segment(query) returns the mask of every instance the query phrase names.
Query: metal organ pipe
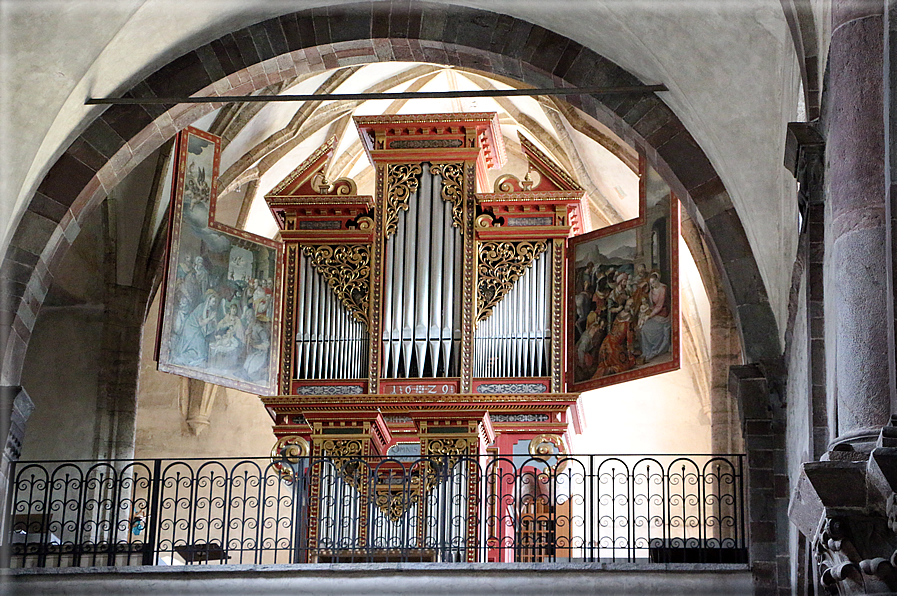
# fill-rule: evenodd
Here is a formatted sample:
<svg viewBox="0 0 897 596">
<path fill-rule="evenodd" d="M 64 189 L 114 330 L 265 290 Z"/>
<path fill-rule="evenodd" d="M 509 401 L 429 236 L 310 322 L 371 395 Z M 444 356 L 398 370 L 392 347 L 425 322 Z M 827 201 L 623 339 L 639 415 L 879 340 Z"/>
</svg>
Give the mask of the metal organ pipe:
<svg viewBox="0 0 897 596">
<path fill-rule="evenodd" d="M 300 309 L 297 328 L 297 379 L 357 379 L 367 377 L 368 335 L 364 325 L 356 320 L 336 295 L 322 275 L 314 269 L 311 260 L 300 252 Z"/>
<path fill-rule="evenodd" d="M 458 373 L 453 365 L 458 351 L 459 332 L 455 330 L 456 296 L 455 279 L 460 276 L 460 252 L 459 231 L 452 226 L 452 204 L 442 198 L 442 177 L 431 172 L 430 164 L 423 164 L 418 190 L 410 195 L 408 210 L 399 212 L 396 232 L 387 239 L 386 248 L 384 307 L 383 331 L 384 353 L 383 376 L 389 378 L 452 376 Z"/>
<path fill-rule="evenodd" d="M 551 251 L 546 251 L 538 256 L 505 296 L 493 309 L 493 314 L 477 324 L 474 346 L 474 375 L 483 378 L 527 377 L 546 376 L 551 337 L 549 320 Z"/>
</svg>

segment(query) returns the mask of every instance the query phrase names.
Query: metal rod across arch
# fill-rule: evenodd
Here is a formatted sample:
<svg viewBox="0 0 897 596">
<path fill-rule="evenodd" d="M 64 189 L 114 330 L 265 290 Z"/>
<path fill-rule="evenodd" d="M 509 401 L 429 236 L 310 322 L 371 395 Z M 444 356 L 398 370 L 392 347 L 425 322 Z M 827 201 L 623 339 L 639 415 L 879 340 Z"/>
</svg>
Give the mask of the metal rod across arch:
<svg viewBox="0 0 897 596">
<path fill-rule="evenodd" d="M 669 91 L 665 85 L 655 85 L 603 87 L 538 88 L 520 89 L 500 89 L 469 91 L 405 92 L 331 94 L 206 96 L 200 97 L 152 97 L 88 98 L 84 105 L 153 105 L 216 103 L 302 102 L 309 101 L 352 101 L 469 98 L 491 97 L 593 95 L 646 95 L 651 93 Z"/>
</svg>

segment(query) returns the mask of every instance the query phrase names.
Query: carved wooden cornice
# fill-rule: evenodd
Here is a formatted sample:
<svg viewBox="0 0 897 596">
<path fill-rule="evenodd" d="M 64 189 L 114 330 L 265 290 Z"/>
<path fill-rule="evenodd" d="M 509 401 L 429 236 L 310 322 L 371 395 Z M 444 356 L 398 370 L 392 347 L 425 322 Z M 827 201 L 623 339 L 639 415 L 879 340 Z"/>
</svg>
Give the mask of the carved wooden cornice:
<svg viewBox="0 0 897 596">
<path fill-rule="evenodd" d="M 477 280 L 477 322 L 484 320 L 492 314 L 492 309 L 501 301 L 536 258 L 548 248 L 548 241 L 540 241 L 500 242 L 481 242 L 479 246 Z"/>
<path fill-rule="evenodd" d="M 291 186 L 297 186 L 304 181 L 310 182 L 312 177 L 324 169 L 332 154 L 336 146 L 336 137 L 330 137 L 326 142 L 317 149 L 269 192 L 267 196 L 278 196 L 282 194 Z M 338 194 L 346 194 L 344 191 Z"/>
<path fill-rule="evenodd" d="M 346 244 L 339 245 L 303 246 L 303 254 L 309 258 L 314 269 L 322 275 L 341 302 L 355 319 L 368 327 L 370 272 L 370 246 L 363 244 Z"/>
<path fill-rule="evenodd" d="M 540 182 L 536 185 L 529 184 L 531 190 L 556 190 L 583 191 L 582 187 L 562 168 L 543 152 L 531 141 L 518 131 L 518 137 L 531 169 L 536 170 L 540 175 Z"/>
</svg>

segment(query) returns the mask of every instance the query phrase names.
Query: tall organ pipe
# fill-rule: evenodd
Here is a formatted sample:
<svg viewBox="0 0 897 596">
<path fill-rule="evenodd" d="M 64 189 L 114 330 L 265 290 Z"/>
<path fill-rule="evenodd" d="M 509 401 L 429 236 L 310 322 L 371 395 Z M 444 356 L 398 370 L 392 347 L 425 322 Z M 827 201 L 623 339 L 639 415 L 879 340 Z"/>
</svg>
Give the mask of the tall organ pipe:
<svg viewBox="0 0 897 596">
<path fill-rule="evenodd" d="M 411 194 L 407 211 L 399 211 L 396 232 L 387 239 L 386 248 L 385 278 L 388 286 L 384 292 L 384 351 L 383 377 L 390 378 L 452 376 L 458 373 L 454 367 L 461 332 L 456 329 L 456 278 L 460 276 L 460 231 L 452 226 L 452 204 L 442 198 L 442 177 L 430 172 L 430 164 L 424 164 L 417 191 Z"/>
<path fill-rule="evenodd" d="M 546 376 L 551 337 L 549 324 L 550 290 L 550 250 L 538 256 L 499 303 L 493 309 L 493 314 L 477 324 L 474 345 L 474 375 L 483 378 L 531 377 Z"/>
<path fill-rule="evenodd" d="M 363 324 L 354 319 L 319 272 L 314 269 L 310 259 L 300 252 L 300 309 L 297 337 L 297 366 L 296 377 L 300 379 L 358 379 L 367 377 L 368 334 Z"/>
</svg>

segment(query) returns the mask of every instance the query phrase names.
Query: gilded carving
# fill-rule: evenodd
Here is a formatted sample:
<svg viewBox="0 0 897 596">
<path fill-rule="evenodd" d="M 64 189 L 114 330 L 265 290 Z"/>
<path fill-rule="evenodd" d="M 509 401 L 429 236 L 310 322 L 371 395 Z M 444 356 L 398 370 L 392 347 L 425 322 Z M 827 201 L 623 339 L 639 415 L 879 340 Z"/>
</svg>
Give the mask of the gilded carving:
<svg viewBox="0 0 897 596">
<path fill-rule="evenodd" d="M 319 194 L 326 195 L 334 195 L 349 196 L 357 194 L 357 187 L 354 181 L 348 178 L 340 178 L 332 183 L 327 180 L 323 172 L 318 172 L 313 177 L 311 183 L 312 188 Z"/>
<path fill-rule="evenodd" d="M 427 454 L 431 456 L 458 456 L 466 454 L 469 444 L 466 439 L 458 438 L 448 438 L 444 439 L 428 439 L 427 444 Z"/>
<path fill-rule="evenodd" d="M 444 480 L 457 463 L 459 458 L 467 454 L 470 446 L 468 439 L 458 438 L 445 438 L 443 439 L 427 439 L 426 450 L 429 457 L 424 468 L 425 479 L 424 484 L 425 491 L 429 492 L 440 480 Z"/>
<path fill-rule="evenodd" d="M 286 394 L 290 392 L 291 382 L 293 374 L 293 343 L 292 339 L 295 335 L 296 278 L 298 255 L 298 246 L 294 244 L 287 244 L 286 249 L 287 263 L 285 285 L 285 298 L 283 322 L 283 331 L 281 353 L 282 355 L 280 377 L 281 375 L 280 388 L 281 393 Z"/>
<path fill-rule="evenodd" d="M 370 247 L 366 245 L 339 245 L 303 246 L 303 254 L 310 259 L 312 265 L 325 279 L 330 287 L 355 319 L 367 327 L 368 323 L 370 273 Z"/>
<path fill-rule="evenodd" d="M 372 246 L 371 265 L 373 271 L 381 271 L 383 255 L 383 249 L 387 236 L 385 232 L 385 210 L 381 208 L 376 208 L 373 213 L 374 219 L 373 225 L 375 232 L 374 240 Z M 381 362 L 381 341 L 369 341 L 368 374 L 368 388 L 371 393 L 379 393 L 379 374 Z M 370 293 L 370 304 L 373 312 L 378 314 L 381 310 L 383 283 L 380 275 L 371 282 Z M 384 196 L 386 188 L 386 165 L 377 165 L 377 179 L 376 188 L 379 196 Z M 381 333 L 381 317 L 373 316 L 368 326 L 369 336 L 373 338 L 379 338 Z"/>
<path fill-rule="evenodd" d="M 453 226 L 460 228 L 463 226 L 463 185 L 464 171 L 462 163 L 453 164 L 448 163 L 444 164 L 435 164 L 430 167 L 430 174 L 442 176 L 443 184 L 441 194 L 443 200 L 450 201 L 453 205 L 452 214 Z"/>
<path fill-rule="evenodd" d="M 560 436 L 552 434 L 540 434 L 530 440 L 529 448 L 529 452 L 534 458 L 539 460 L 553 468 L 549 463 L 552 458 L 556 457 L 559 459 L 567 453 L 566 447 L 563 440 Z M 554 471 L 561 472 L 567 465 L 567 460 L 561 460 Z"/>
<path fill-rule="evenodd" d="M 374 500 L 377 507 L 393 522 L 398 523 L 407 512 L 418 500 L 418 496 L 414 488 L 418 483 L 415 478 L 412 482 L 411 487 L 407 492 L 401 487 L 392 487 L 388 485 L 382 487 L 378 487 Z"/>
<path fill-rule="evenodd" d="M 548 248 L 548 241 L 534 241 L 508 242 L 481 242 L 478 258 L 477 304 L 478 308 L 477 322 L 484 320 L 492 314 L 492 309 L 501 301 L 536 258 Z"/>
<path fill-rule="evenodd" d="M 473 335 L 476 320 L 475 316 L 474 291 L 477 264 L 476 245 L 474 238 L 474 219 L 476 212 L 476 198 L 474 181 L 476 176 L 475 170 L 476 166 L 473 162 L 467 162 L 467 180 L 472 181 L 468 186 L 464 202 L 464 224 L 462 228 L 463 245 L 462 270 L 462 320 L 460 393 L 471 393 Z"/>
<path fill-rule="evenodd" d="M 420 164 L 389 164 L 387 168 L 387 185 L 385 215 L 385 232 L 386 238 L 396 231 L 399 211 L 408 209 L 410 195 L 417 191 L 422 168 Z"/>
<path fill-rule="evenodd" d="M 295 476 L 295 472 L 293 467 L 299 464 L 302 458 L 307 457 L 310 451 L 309 443 L 299 435 L 283 436 L 272 446 L 270 457 L 272 468 L 280 475 L 283 480 L 292 481 Z"/>
<path fill-rule="evenodd" d="M 531 171 L 527 171 L 523 180 L 522 180 L 511 174 L 505 174 L 498 177 L 494 183 L 494 193 L 510 193 L 519 188 L 523 191 L 531 191 L 535 183 L 531 178 Z"/>
<path fill-rule="evenodd" d="M 363 474 L 363 448 L 362 441 L 357 439 L 347 440 L 334 440 L 328 439 L 322 443 L 323 454 L 331 460 L 341 478 L 355 489 L 360 490 L 364 482 Z"/>
<path fill-rule="evenodd" d="M 563 277 L 564 263 L 566 258 L 564 241 L 556 241 L 553 248 L 552 285 L 552 309 L 551 313 L 552 337 L 557 338 L 562 336 L 565 321 L 563 317 L 564 307 L 564 281 Z M 553 392 L 559 392 L 563 390 L 563 347 L 560 341 L 551 341 L 551 388 Z"/>
</svg>

